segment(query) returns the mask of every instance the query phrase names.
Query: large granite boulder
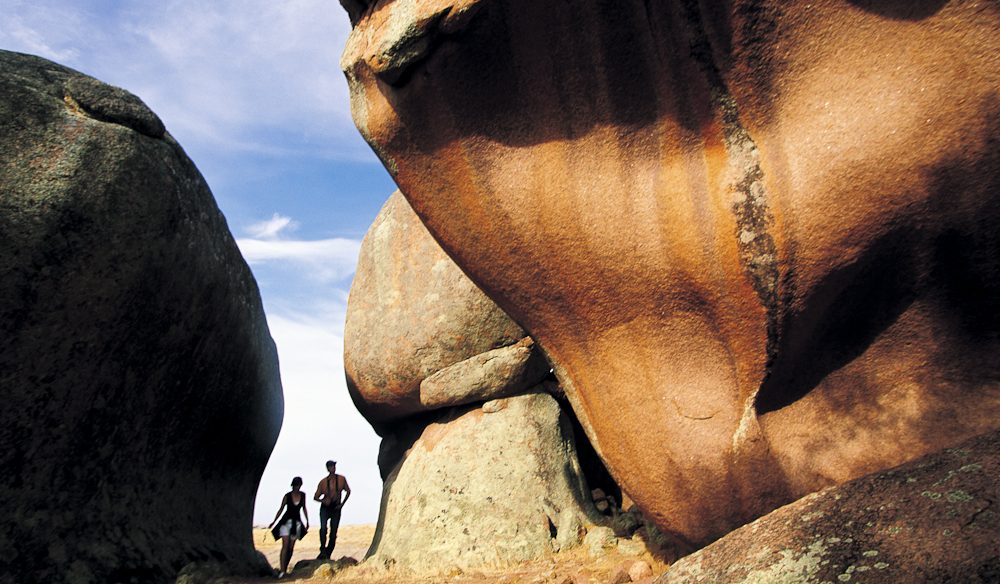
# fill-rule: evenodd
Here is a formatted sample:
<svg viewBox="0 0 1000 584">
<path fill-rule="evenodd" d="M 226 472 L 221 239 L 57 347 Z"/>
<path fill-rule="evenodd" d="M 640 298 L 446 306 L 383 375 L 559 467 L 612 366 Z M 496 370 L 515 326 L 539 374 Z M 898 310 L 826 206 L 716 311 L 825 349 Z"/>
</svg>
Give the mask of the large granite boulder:
<svg viewBox="0 0 1000 584">
<path fill-rule="evenodd" d="M 548 373 L 548 364 L 533 345 L 517 344 L 527 334 L 470 281 L 441 249 L 397 190 L 387 201 L 363 240 L 356 273 L 350 292 L 345 330 L 345 365 L 350 393 L 360 412 L 382 433 L 383 423 L 438 408 L 484 400 L 503 394 L 526 389 Z M 483 371 L 479 365 L 457 367 L 422 386 L 425 379 L 452 366 L 494 350 L 492 356 L 509 364 L 501 367 L 498 360 L 492 372 Z M 477 382 L 461 378 L 469 368 L 484 374 Z"/>
<path fill-rule="evenodd" d="M 543 347 L 590 438 L 625 491 L 660 525 L 695 547 L 804 494 L 900 463 L 1000 426 L 1000 150 L 996 146 L 1000 124 L 1000 14 L 994 5 L 970 0 L 899 2 L 840 0 L 807 4 L 768 0 L 552 3 L 529 0 L 346 1 L 354 27 L 341 62 L 351 86 L 353 119 L 447 255 Z"/>
<path fill-rule="evenodd" d="M 283 405 L 275 348 L 268 331 L 256 285 L 203 178 L 154 114 L 136 96 L 44 59 L 0 51 L 0 315 L 0 495 L 6 514 L 0 527 L 0 582 L 105 583 L 153 583 L 171 580 L 186 563 L 204 560 L 248 566 L 259 560 L 252 546 L 251 526 L 255 492 L 280 427 Z"/>
<path fill-rule="evenodd" d="M 572 426 L 555 399 L 547 393 L 531 393 L 469 406 L 441 410 L 433 420 L 416 428 L 417 434 L 385 480 L 381 515 L 367 564 L 418 574 L 448 573 L 501 566 L 534 559 L 577 545 L 588 528 L 599 520 L 589 502 L 589 493 L 578 461 Z"/>
<path fill-rule="evenodd" d="M 897 467 L 807 496 L 733 532 L 709 546 L 675 563 L 661 581 L 668 584 L 793 582 L 800 583 L 844 582 L 880 584 L 886 582 L 939 582 L 994 583 L 1000 581 L 1000 512 L 995 505 L 1000 499 L 1000 432 L 992 432 L 957 446 Z"/>
</svg>

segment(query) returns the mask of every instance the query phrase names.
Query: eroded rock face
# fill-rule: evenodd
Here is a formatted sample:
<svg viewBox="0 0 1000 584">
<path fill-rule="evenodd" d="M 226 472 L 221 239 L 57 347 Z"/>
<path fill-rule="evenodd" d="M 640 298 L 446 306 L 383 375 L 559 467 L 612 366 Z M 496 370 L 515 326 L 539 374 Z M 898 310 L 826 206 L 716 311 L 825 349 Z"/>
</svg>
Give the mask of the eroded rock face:
<svg viewBox="0 0 1000 584">
<path fill-rule="evenodd" d="M 1000 267 L 998 153 L 1000 23 L 996 6 L 968 1 L 878 3 L 836 0 L 805 5 L 772 0 L 548 3 L 525 0 L 400 0 L 375 4 L 353 0 L 349 6 L 354 27 L 341 62 L 351 86 L 353 118 L 434 236 L 467 274 L 543 347 L 590 437 L 624 490 L 655 520 L 682 540 L 696 546 L 801 495 L 903 462 L 997 426 L 1000 415 Z"/>
<path fill-rule="evenodd" d="M 7 515 L 0 525 L 0 582 L 169 582 L 186 563 L 205 560 L 248 566 L 258 560 L 250 539 L 254 494 L 281 425 L 282 399 L 275 349 L 267 328 L 257 287 L 202 177 L 154 113 L 133 95 L 43 59 L 0 51 L 0 301 L 0 496 Z"/>
<path fill-rule="evenodd" d="M 995 506 L 1000 497 L 1000 433 L 994 432 L 893 469 L 812 494 L 737 530 L 709 546 L 675 563 L 662 580 L 671 584 L 786 582 L 818 583 L 829 582 L 881 583 L 886 582 L 993 582 L 1000 580 L 1000 512 Z"/>
<path fill-rule="evenodd" d="M 350 293 L 345 331 L 345 366 L 352 398 L 363 415 L 379 430 L 388 421 L 397 420 L 416 413 L 495 397 L 490 390 L 504 391 L 504 372 L 511 378 L 544 360 L 535 348 L 527 349 L 533 357 L 484 379 L 477 394 L 468 382 L 460 388 L 447 387 L 448 380 L 463 372 L 457 370 L 422 390 L 421 383 L 432 374 L 489 351 L 515 345 L 526 333 L 461 272 L 436 243 L 398 190 L 390 197 L 364 238 L 356 273 Z M 547 364 L 543 372 L 515 389 L 524 391 L 548 372 Z M 509 349 L 506 361 L 516 361 L 523 350 Z"/>
<path fill-rule="evenodd" d="M 539 558 L 561 548 L 576 545 L 585 532 L 585 526 L 595 521 L 576 454 L 572 427 L 554 398 L 546 393 L 531 393 L 487 403 L 489 407 L 475 405 L 441 411 L 437 419 L 416 429 L 419 435 L 386 479 L 380 520 L 368 563 L 423 574 L 501 566 Z"/>
</svg>

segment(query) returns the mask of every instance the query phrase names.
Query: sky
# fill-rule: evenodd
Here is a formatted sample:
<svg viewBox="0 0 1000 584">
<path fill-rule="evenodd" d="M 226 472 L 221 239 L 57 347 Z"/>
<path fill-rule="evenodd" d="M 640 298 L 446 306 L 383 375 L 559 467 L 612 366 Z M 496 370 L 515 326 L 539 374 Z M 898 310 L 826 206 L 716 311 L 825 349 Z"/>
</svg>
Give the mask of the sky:
<svg viewBox="0 0 1000 584">
<path fill-rule="evenodd" d="M 352 488 L 351 500 L 344 509 L 342 524 L 373 523 L 377 520 L 381 483 L 376 463 L 379 439 L 355 409 L 346 390 L 342 359 L 346 301 L 361 239 L 395 185 L 359 135 L 350 118 L 347 88 L 338 62 L 350 25 L 337 0 L 118 0 L 5 0 L 0 35 L 0 48 L 42 56 L 133 92 L 156 112 L 205 177 L 260 287 L 270 330 L 278 348 L 285 401 L 285 418 L 279 439 L 259 487 L 254 523 L 269 524 L 293 476 L 301 476 L 310 492 L 326 473 L 324 462 L 333 457 Z M 316 521 L 319 507 L 313 506 L 310 515 Z"/>
</svg>

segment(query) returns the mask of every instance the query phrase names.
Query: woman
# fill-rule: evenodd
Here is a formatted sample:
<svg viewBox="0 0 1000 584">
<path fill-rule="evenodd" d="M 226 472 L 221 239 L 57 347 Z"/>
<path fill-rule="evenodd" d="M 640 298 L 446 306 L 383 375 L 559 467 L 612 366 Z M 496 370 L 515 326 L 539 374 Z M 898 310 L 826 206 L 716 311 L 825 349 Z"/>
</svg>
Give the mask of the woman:
<svg viewBox="0 0 1000 584">
<path fill-rule="evenodd" d="M 294 477 L 291 483 L 292 490 L 283 496 L 281 504 L 275 518 L 269 526 L 275 539 L 282 538 L 282 547 L 280 557 L 280 570 L 277 578 L 282 578 L 288 573 L 288 567 L 293 551 L 296 540 L 303 538 L 307 530 L 309 521 L 306 507 L 304 494 L 300 489 L 303 482 L 300 477 Z M 305 518 L 304 524 L 299 513 Z"/>
</svg>

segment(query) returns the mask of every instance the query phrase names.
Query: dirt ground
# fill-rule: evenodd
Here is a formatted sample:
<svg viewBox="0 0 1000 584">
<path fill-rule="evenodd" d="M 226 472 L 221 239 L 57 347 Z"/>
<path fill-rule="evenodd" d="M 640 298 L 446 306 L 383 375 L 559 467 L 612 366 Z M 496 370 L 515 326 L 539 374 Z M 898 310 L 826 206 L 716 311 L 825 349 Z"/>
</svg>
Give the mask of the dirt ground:
<svg viewBox="0 0 1000 584">
<path fill-rule="evenodd" d="M 589 556 L 585 548 L 581 547 L 538 560 L 500 569 L 463 573 L 458 570 L 451 573 L 433 576 L 409 577 L 394 573 L 390 574 L 364 564 L 335 571 L 313 565 L 295 570 L 281 582 L 295 582 L 303 584 L 549 584 L 616 584 L 632 581 L 624 573 L 637 561 L 647 562 L 655 576 L 666 572 L 666 564 L 646 554 L 636 557 L 626 557 L 612 550 L 602 557 L 596 559 Z M 374 525 L 353 525 L 340 527 L 334 558 L 351 557 L 359 561 L 363 559 L 374 533 Z M 277 567 L 281 541 L 275 542 L 266 529 L 255 529 L 255 546 L 266 556 L 273 566 Z M 295 546 L 291 564 L 315 558 L 319 551 L 318 533 L 313 531 Z M 257 578 L 242 580 L 229 580 L 230 584 L 261 584 L 265 582 L 276 582 L 276 578 Z M 656 578 L 648 577 L 637 580 L 644 584 L 652 583 Z"/>
</svg>

